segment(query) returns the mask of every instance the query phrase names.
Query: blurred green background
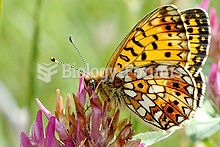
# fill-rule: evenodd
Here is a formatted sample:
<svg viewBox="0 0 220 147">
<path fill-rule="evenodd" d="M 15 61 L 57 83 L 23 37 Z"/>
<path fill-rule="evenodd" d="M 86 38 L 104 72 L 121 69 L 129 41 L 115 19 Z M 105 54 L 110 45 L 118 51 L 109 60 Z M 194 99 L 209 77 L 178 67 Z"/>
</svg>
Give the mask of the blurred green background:
<svg viewBox="0 0 220 147">
<path fill-rule="evenodd" d="M 19 135 L 21 130 L 26 131 L 27 135 L 30 130 L 30 126 L 34 121 L 38 108 L 34 98 L 39 98 L 48 109 L 53 112 L 55 107 L 56 93 L 56 89 L 60 87 L 62 96 L 65 97 L 68 93 L 77 92 L 78 78 L 62 78 L 62 66 L 58 66 L 58 73 L 53 76 L 49 84 L 37 79 L 37 65 L 45 63 L 50 64 L 50 57 L 54 56 L 63 62 L 75 65 L 78 67 L 85 67 L 75 50 L 71 45 L 68 39 L 69 35 L 73 35 L 75 42 L 83 55 L 89 64 L 90 68 L 94 67 L 101 68 L 105 66 L 117 46 L 132 28 L 145 14 L 161 5 L 170 3 L 172 1 L 146 0 L 68 0 L 63 1 L 57 0 L 50 1 L 46 0 L 37 0 L 33 1 L 23 0 L 0 0 L 1 4 L 0 33 L 0 123 L 0 146 L 19 146 Z M 184 128 L 176 132 L 168 138 L 152 146 L 198 146 L 194 144 L 185 135 Z M 174 2 L 180 9 L 184 9 L 197 6 L 202 1 L 198 0 L 193 1 L 189 0 L 179 1 Z M 220 8 L 220 0 L 213 0 L 210 5 Z M 211 139 L 218 140 L 218 135 L 214 135 Z M 219 15 L 220 17 L 220 9 L 217 9 Z M 135 127 L 143 128 L 142 125 Z"/>
</svg>

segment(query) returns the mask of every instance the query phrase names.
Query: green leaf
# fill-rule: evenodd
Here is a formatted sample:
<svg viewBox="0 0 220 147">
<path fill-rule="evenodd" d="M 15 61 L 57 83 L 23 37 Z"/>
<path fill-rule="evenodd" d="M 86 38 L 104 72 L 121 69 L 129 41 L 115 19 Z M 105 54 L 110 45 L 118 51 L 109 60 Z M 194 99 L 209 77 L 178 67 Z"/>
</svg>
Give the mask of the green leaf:
<svg viewBox="0 0 220 147">
<path fill-rule="evenodd" d="M 209 137 L 215 133 L 220 130 L 220 116 L 212 117 L 204 111 L 202 110 L 198 110 L 200 111 L 197 111 L 195 118 L 194 117 L 190 123 L 186 125 L 186 134 L 193 140 L 191 141 L 201 140 L 205 139 Z"/>
<path fill-rule="evenodd" d="M 162 131 L 156 131 L 150 132 L 140 133 L 134 136 L 133 137 L 134 140 L 139 139 L 141 139 L 141 143 L 143 143 L 146 145 L 144 146 L 149 146 L 166 138 L 170 136 L 173 132 L 169 132 L 161 130 Z"/>
</svg>

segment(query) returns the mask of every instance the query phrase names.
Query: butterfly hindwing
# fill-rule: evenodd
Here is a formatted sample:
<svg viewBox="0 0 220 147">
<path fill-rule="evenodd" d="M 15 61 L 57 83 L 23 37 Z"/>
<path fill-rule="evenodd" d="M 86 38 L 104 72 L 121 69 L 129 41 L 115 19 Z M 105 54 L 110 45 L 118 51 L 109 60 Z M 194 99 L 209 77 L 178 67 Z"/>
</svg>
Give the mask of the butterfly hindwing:
<svg viewBox="0 0 220 147">
<path fill-rule="evenodd" d="M 201 71 L 197 74 L 196 74 L 193 76 L 195 80 L 197 89 L 198 89 L 197 97 L 196 98 L 196 105 L 197 107 L 201 107 L 203 100 L 203 98 L 205 94 L 206 86 L 204 76 L 202 72 Z"/>
<path fill-rule="evenodd" d="M 196 8 L 192 9 L 188 9 L 184 11 L 180 12 L 183 17 L 184 24 L 186 25 L 186 31 L 188 36 L 190 51 L 191 54 L 190 57 L 188 70 L 193 74 L 198 74 L 201 69 L 202 66 L 205 62 L 206 61 L 209 49 L 210 38 L 211 33 L 209 19 L 207 14 L 203 9 L 199 8 Z"/>
<path fill-rule="evenodd" d="M 139 116 L 143 120 L 156 126 L 162 129 L 166 130 L 174 126 L 179 126 L 185 120 L 190 118 L 191 114 L 195 111 L 196 103 L 197 89 L 195 85 L 195 81 L 189 72 L 179 65 L 167 64 L 162 63 L 158 64 L 149 64 L 145 66 L 136 67 L 124 70 L 119 72 L 116 76 L 116 78 L 119 78 L 123 84 L 122 90 L 124 94 L 123 93 L 123 98 L 125 102 L 126 106 Z"/>
</svg>

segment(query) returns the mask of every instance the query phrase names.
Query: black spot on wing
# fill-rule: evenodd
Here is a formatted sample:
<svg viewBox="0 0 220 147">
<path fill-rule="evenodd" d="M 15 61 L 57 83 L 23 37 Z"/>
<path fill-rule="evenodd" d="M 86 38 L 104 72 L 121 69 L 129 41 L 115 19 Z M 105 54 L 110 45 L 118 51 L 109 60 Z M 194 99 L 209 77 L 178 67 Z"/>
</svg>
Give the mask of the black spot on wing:
<svg viewBox="0 0 220 147">
<path fill-rule="evenodd" d="M 123 60 L 127 62 L 131 61 L 130 60 L 127 56 L 120 54 L 119 57 Z"/>
<path fill-rule="evenodd" d="M 139 41 L 135 40 L 135 37 L 134 37 L 131 39 L 133 43 L 140 47 L 144 47 L 143 46 Z"/>
<path fill-rule="evenodd" d="M 138 56 L 137 52 L 136 54 L 133 48 L 129 47 L 130 48 L 124 48 L 124 50 L 129 51 L 130 51 L 133 56 Z"/>
<path fill-rule="evenodd" d="M 136 28 L 136 31 L 140 31 L 145 38 L 146 36 L 146 35 L 145 31 L 141 28 Z"/>
</svg>

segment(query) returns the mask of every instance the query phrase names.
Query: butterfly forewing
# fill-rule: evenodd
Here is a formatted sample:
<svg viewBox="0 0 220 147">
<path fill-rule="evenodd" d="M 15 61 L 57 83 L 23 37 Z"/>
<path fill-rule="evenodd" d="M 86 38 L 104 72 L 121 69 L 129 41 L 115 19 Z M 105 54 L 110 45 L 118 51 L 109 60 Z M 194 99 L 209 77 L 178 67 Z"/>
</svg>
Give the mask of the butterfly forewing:
<svg viewBox="0 0 220 147">
<path fill-rule="evenodd" d="M 183 65 L 181 66 L 186 66 L 189 56 L 189 51 L 187 38 L 186 31 L 179 10 L 175 6 L 171 5 L 169 6 L 164 6 L 157 9 L 145 17 L 137 24 L 120 45 L 113 55 L 107 66 L 108 68 L 113 67 L 119 71 L 133 66 L 137 66 L 144 65 L 156 62 L 159 63 L 164 62 Z"/>
</svg>

